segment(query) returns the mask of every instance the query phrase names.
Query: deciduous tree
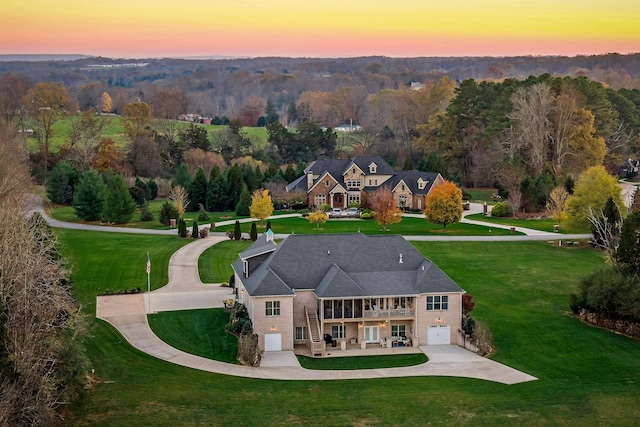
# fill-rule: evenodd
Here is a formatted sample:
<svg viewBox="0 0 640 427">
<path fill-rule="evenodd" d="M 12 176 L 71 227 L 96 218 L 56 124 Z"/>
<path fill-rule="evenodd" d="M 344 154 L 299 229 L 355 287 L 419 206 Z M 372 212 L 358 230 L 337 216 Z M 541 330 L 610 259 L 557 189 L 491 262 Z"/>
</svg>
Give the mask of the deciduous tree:
<svg viewBox="0 0 640 427">
<path fill-rule="evenodd" d="M 172 201 L 178 214 L 178 218 L 182 218 L 185 211 L 190 202 L 187 197 L 187 194 L 183 186 L 177 185 L 172 188 L 168 195 L 168 200 Z"/>
<path fill-rule="evenodd" d="M 568 229 L 573 230 L 585 230 L 589 228 L 590 223 L 587 217 L 589 208 L 596 210 L 602 210 L 610 196 L 618 206 L 622 206 L 621 189 L 618 185 L 616 179 L 612 176 L 601 166 L 596 166 L 588 169 L 584 172 L 577 182 L 573 194 L 567 201 L 567 217 L 566 224 Z"/>
<path fill-rule="evenodd" d="M 261 226 L 267 218 L 272 215 L 274 208 L 271 198 L 268 190 L 264 189 L 265 190 L 255 190 L 253 194 L 251 203 L 250 210 L 251 217 L 260 219 Z"/>
<path fill-rule="evenodd" d="M 402 221 L 402 213 L 396 203 L 392 192 L 388 189 L 383 187 L 371 193 L 368 198 L 368 202 L 375 213 L 375 220 L 382 226 L 384 231 L 388 231 L 388 226 Z"/>
<path fill-rule="evenodd" d="M 434 187 L 428 195 L 426 199 L 424 212 L 426 220 L 433 223 L 442 224 L 444 229 L 449 224 L 459 222 L 462 217 L 463 208 L 462 205 L 462 191 L 452 182 L 447 181 Z"/>
<path fill-rule="evenodd" d="M 102 96 L 101 97 L 101 111 L 104 113 L 108 114 L 112 112 L 113 108 L 113 102 L 111 97 L 107 92 L 103 92 Z"/>
<path fill-rule="evenodd" d="M 307 220 L 311 223 L 316 224 L 315 230 L 316 229 L 320 229 L 320 225 L 326 223 L 328 219 L 328 215 L 323 211 L 322 210 L 318 210 L 311 213 L 307 216 Z"/>
</svg>

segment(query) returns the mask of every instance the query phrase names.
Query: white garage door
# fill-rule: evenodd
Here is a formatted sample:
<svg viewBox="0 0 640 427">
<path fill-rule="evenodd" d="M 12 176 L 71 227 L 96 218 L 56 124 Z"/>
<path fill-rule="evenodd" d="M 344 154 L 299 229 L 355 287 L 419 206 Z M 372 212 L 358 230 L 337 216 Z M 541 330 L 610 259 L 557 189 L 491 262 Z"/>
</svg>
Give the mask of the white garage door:
<svg viewBox="0 0 640 427">
<path fill-rule="evenodd" d="M 427 340 L 427 345 L 446 345 L 450 344 L 450 325 L 434 325 L 428 327 Z"/>
<path fill-rule="evenodd" d="M 265 351 L 281 351 L 282 347 L 281 342 L 281 334 L 265 334 Z"/>
</svg>

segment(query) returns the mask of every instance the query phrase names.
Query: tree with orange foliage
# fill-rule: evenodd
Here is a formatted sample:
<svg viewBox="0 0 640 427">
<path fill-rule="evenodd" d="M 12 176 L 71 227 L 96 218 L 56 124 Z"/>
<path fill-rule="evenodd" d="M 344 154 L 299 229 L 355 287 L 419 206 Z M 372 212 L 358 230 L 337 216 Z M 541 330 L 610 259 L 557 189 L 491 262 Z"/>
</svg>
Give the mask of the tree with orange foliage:
<svg viewBox="0 0 640 427">
<path fill-rule="evenodd" d="M 96 154 L 91 161 L 91 166 L 99 172 L 102 173 L 109 169 L 112 169 L 117 172 L 121 173 L 126 156 L 122 149 L 119 148 L 116 142 L 109 138 L 103 138 L 98 144 L 96 148 Z"/>
<path fill-rule="evenodd" d="M 388 231 L 388 227 L 389 225 L 401 222 L 402 218 L 402 212 L 398 207 L 391 191 L 386 188 L 379 188 L 379 189 L 370 194 L 368 198 L 368 202 L 374 211 L 376 221 L 382 226 L 384 231 Z"/>
<path fill-rule="evenodd" d="M 463 209 L 462 204 L 462 191 L 453 182 L 445 181 L 444 183 L 434 187 L 428 195 L 426 201 L 426 207 L 424 211 L 425 219 L 429 222 L 440 224 L 446 229 L 446 225 L 461 221 Z"/>
</svg>

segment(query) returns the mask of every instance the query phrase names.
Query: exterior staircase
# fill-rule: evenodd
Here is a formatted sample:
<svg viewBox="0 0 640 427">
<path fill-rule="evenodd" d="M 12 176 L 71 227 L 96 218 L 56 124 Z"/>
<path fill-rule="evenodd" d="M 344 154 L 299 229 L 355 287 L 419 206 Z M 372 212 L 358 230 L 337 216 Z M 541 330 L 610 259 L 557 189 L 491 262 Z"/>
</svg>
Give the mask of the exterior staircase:
<svg viewBox="0 0 640 427">
<path fill-rule="evenodd" d="M 312 356 L 320 355 L 321 357 L 323 354 L 323 349 L 322 340 L 320 336 L 320 329 L 317 314 L 315 310 L 310 313 L 305 305 L 305 312 L 307 323 L 307 328 L 308 334 L 307 338 L 308 346 Z"/>
</svg>

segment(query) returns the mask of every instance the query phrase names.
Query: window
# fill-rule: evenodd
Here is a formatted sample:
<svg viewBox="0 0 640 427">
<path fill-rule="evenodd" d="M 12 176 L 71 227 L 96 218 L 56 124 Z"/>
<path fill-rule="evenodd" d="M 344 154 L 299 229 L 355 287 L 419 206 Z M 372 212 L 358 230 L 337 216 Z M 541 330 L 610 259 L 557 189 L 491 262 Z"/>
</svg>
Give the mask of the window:
<svg viewBox="0 0 640 427">
<path fill-rule="evenodd" d="M 448 310 L 448 296 L 427 296 L 426 308 L 428 311 L 439 310 Z"/>
<path fill-rule="evenodd" d="M 408 206 L 408 199 L 406 195 L 399 195 L 398 199 L 398 203 L 399 207 L 404 208 Z"/>
<path fill-rule="evenodd" d="M 346 327 L 343 325 L 332 325 L 331 334 L 333 339 L 338 339 L 347 337 L 346 336 Z"/>
<path fill-rule="evenodd" d="M 369 179 L 369 186 L 377 186 L 377 179 Z"/>
<path fill-rule="evenodd" d="M 328 187 L 330 186 L 330 180 L 326 180 L 325 182 L 325 186 Z"/>
<path fill-rule="evenodd" d="M 406 190 L 406 188 L 404 184 L 401 186 L 401 190 L 404 191 Z"/>
<path fill-rule="evenodd" d="M 392 325 L 391 328 L 391 336 L 394 337 L 405 337 L 406 335 L 406 325 L 402 324 L 400 325 Z"/>
<path fill-rule="evenodd" d="M 307 338 L 307 330 L 306 326 L 302 326 L 300 327 L 296 327 L 295 330 L 295 340 L 306 340 Z"/>
<path fill-rule="evenodd" d="M 418 186 L 418 189 L 424 189 L 428 181 L 423 181 L 421 177 L 417 182 Z"/>
<path fill-rule="evenodd" d="M 360 195 L 358 194 L 349 194 L 348 197 L 348 203 L 350 206 L 353 202 L 354 203 L 360 204 Z"/>
<path fill-rule="evenodd" d="M 378 166 L 374 163 L 373 163 L 369 165 L 369 169 L 370 173 L 376 173 L 377 167 Z"/>
<path fill-rule="evenodd" d="M 346 182 L 348 188 L 359 188 L 360 186 L 360 181 L 358 180 L 348 180 L 347 183 Z"/>
<path fill-rule="evenodd" d="M 280 314 L 280 301 L 266 301 L 265 306 L 266 307 L 265 314 L 267 316 L 279 316 Z"/>
<path fill-rule="evenodd" d="M 318 206 L 326 203 L 326 195 L 324 194 L 317 194 L 315 197 L 315 202 L 316 206 Z"/>
</svg>

